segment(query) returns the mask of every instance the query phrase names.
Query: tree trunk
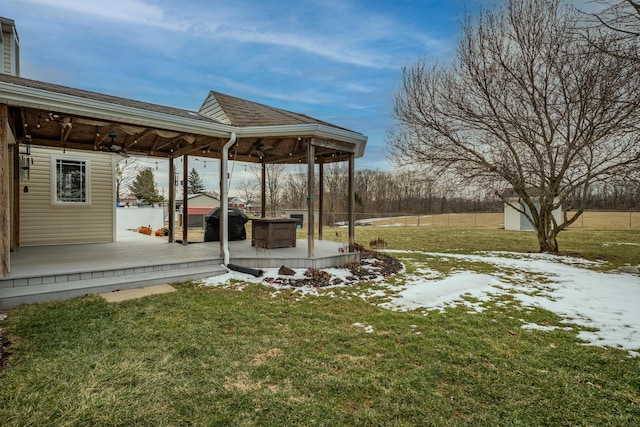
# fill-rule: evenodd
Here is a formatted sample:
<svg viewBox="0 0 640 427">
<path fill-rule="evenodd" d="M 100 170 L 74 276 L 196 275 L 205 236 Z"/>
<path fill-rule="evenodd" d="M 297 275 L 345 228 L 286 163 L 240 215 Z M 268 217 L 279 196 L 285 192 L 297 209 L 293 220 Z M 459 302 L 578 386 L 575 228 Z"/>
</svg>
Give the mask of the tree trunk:
<svg viewBox="0 0 640 427">
<path fill-rule="evenodd" d="M 558 253 L 559 251 L 557 239 L 557 232 L 553 227 L 545 226 L 544 221 L 540 221 L 542 223 L 537 225 L 536 230 L 539 244 L 540 252 L 554 253 Z"/>
</svg>

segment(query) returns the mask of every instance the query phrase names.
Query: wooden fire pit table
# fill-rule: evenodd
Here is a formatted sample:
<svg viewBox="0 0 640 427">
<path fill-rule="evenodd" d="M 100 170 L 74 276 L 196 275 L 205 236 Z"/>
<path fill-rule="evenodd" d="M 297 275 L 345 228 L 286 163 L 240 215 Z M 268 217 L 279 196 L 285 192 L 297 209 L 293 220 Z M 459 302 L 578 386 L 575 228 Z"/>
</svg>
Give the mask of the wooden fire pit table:
<svg viewBox="0 0 640 427">
<path fill-rule="evenodd" d="M 296 226 L 299 219 L 291 218 L 257 218 L 251 219 L 252 225 L 252 246 L 269 249 L 277 248 L 296 247 Z"/>
</svg>

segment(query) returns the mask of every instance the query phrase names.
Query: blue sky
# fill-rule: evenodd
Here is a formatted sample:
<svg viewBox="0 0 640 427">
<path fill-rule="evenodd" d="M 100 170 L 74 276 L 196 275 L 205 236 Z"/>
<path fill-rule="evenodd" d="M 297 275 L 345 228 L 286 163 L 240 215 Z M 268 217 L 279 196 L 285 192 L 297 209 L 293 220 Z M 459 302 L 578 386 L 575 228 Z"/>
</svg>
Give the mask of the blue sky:
<svg viewBox="0 0 640 427">
<path fill-rule="evenodd" d="M 210 89 L 318 118 L 366 134 L 369 138 L 365 156 L 356 161 L 356 168 L 390 169 L 385 154 L 384 135 L 392 124 L 391 114 L 393 97 L 400 84 L 401 67 L 422 58 L 449 62 L 454 55 L 459 19 L 465 10 L 477 13 L 479 6 L 490 7 L 495 0 L 316 0 L 231 1 L 204 0 L 3 0 L 0 15 L 15 20 L 20 40 L 22 77 L 197 111 Z M 192 162 L 201 171 L 202 162 Z M 213 173 L 210 165 L 205 173 Z"/>
</svg>

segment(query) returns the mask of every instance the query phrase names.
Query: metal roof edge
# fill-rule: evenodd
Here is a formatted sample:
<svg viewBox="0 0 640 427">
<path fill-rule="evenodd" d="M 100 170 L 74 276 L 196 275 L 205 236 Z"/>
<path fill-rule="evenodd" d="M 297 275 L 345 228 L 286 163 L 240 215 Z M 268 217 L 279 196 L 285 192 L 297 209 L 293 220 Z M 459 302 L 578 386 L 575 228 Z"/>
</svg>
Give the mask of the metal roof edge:
<svg viewBox="0 0 640 427">
<path fill-rule="evenodd" d="M 177 130 L 187 133 L 198 133 L 218 137 L 230 137 L 230 133 L 238 129 L 228 125 L 184 117 L 101 101 L 29 87 L 14 84 L 6 82 L 0 82 L 0 101 L 13 106 L 21 106 L 77 115 L 129 123 L 133 119 L 135 123 L 158 128 L 166 129 L 168 124 L 171 130 Z M 200 114 L 194 111 L 195 115 Z"/>
</svg>

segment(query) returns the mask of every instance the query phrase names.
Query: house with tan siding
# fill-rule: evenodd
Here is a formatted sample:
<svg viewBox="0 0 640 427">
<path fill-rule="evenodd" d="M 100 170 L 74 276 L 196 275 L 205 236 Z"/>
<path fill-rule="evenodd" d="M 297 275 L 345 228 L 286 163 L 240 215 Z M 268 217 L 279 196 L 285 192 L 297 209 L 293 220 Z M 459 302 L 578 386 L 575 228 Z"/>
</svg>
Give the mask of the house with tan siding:
<svg viewBox="0 0 640 427">
<path fill-rule="evenodd" d="M 149 274 L 158 271 L 156 280 L 168 280 L 167 267 L 190 270 L 180 278 L 207 277 L 211 272 L 201 261 L 172 264 L 163 259 L 154 264 L 139 250 L 132 256 L 113 246 L 101 246 L 97 253 L 110 251 L 110 259 L 120 256 L 116 263 L 128 265 L 137 260 L 141 265 L 122 270 L 70 271 L 73 260 L 63 254 L 65 245 L 107 244 L 117 241 L 115 163 L 120 156 L 145 156 L 168 162 L 170 178 L 176 175 L 176 164 L 181 160 L 184 176 L 188 176 L 189 156 L 195 156 L 220 162 L 220 227 L 219 258 L 209 250 L 203 251 L 206 264 L 231 265 L 227 228 L 229 160 L 261 165 L 263 182 L 268 164 L 307 164 L 308 188 L 323 190 L 323 180 L 316 181 L 316 169 L 333 162 L 349 162 L 348 196 L 350 216 L 349 243 L 354 244 L 354 160 L 364 154 L 367 139 L 365 135 L 306 115 L 280 109 L 213 91 L 209 92 L 199 110 L 188 110 L 148 103 L 20 77 L 18 33 L 12 20 L 0 18 L 1 29 L 0 50 L 2 61 L 0 76 L 0 308 L 59 294 L 66 296 L 83 294 L 86 288 L 75 280 L 86 276 L 94 289 L 122 289 L 136 282 L 133 278 L 117 279 L 119 275 L 139 275 L 138 283 L 150 283 Z M 314 196 L 309 195 L 307 255 L 299 263 L 313 268 L 348 262 L 343 255 L 332 254 L 326 263 L 315 258 L 316 234 L 314 215 L 317 210 L 322 215 L 322 206 L 314 206 Z M 68 271 L 34 274 L 34 270 L 47 270 L 41 260 L 47 258 L 47 251 L 32 251 L 35 257 L 22 256 L 19 274 L 11 274 L 12 254 L 20 254 L 20 248 L 51 247 L 63 262 L 69 262 Z M 176 185 L 171 178 L 168 183 L 168 212 L 176 211 Z M 167 243 L 175 243 L 175 217 L 169 214 Z M 184 252 L 192 252 L 198 249 L 188 249 L 187 228 L 182 226 Z M 183 198 L 183 210 L 189 213 L 189 199 Z M 175 246 L 155 258 L 176 253 Z M 40 296 L 29 299 L 30 288 Z M 182 193 L 187 194 L 187 183 L 184 179 Z M 39 259 L 38 264 L 29 265 L 29 259 Z M 265 206 L 265 191 L 263 187 L 261 202 Z M 320 239 L 323 225 L 318 224 Z"/>
</svg>

